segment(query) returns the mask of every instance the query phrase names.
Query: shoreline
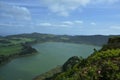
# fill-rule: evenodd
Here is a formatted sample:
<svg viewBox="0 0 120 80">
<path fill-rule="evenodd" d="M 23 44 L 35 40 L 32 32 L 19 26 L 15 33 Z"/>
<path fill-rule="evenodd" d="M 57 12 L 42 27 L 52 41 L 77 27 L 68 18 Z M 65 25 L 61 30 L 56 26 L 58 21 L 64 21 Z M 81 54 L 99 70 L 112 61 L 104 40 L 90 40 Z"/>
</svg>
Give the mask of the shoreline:
<svg viewBox="0 0 120 80">
<path fill-rule="evenodd" d="M 1 55 L 0 58 L 1 56 L 0 66 L 2 66 L 6 64 L 12 60 L 16 58 L 30 56 L 36 54 L 37 54 L 37 50 L 33 48 L 31 47 L 33 46 L 30 46 L 27 48 L 24 47 L 21 52 L 17 53 L 7 56 Z M 29 52 L 29 53 L 28 54 L 28 52 Z"/>
<path fill-rule="evenodd" d="M 58 73 L 61 73 L 62 71 L 62 66 L 60 65 L 56 66 L 55 68 L 51 69 L 48 71 L 39 75 L 38 75 L 31 80 L 43 80 L 47 78 L 49 78 Z"/>
</svg>

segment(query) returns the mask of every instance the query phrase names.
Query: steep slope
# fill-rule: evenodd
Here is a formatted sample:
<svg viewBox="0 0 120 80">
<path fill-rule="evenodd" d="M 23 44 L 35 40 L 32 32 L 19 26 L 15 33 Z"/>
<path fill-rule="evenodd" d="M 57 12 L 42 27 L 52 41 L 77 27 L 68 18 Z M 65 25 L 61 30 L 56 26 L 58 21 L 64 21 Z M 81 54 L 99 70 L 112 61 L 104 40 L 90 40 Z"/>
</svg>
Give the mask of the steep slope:
<svg viewBox="0 0 120 80">
<path fill-rule="evenodd" d="M 120 80 L 120 61 L 119 63 L 120 59 L 120 37 L 114 37 L 109 39 L 108 44 L 107 44 L 104 46 L 103 47 L 100 51 L 95 50 L 95 52 L 88 57 L 89 58 L 84 59 L 80 57 L 75 57 L 75 56 L 70 58 L 62 67 L 62 71 L 58 73 L 53 75 L 53 76 L 42 79 L 38 78 L 34 80 Z"/>
</svg>

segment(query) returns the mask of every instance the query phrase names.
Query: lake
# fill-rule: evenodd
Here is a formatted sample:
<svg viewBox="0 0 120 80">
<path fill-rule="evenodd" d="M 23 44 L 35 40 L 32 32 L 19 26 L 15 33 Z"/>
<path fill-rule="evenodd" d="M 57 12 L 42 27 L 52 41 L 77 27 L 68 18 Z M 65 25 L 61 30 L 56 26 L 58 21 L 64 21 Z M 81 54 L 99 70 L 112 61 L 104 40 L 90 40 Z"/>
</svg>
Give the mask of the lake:
<svg viewBox="0 0 120 80">
<path fill-rule="evenodd" d="M 68 59 L 73 56 L 80 56 L 84 57 L 84 58 L 88 56 L 92 53 L 94 48 L 99 49 L 102 47 L 98 46 L 89 45 L 81 44 L 68 43 L 56 42 L 45 42 L 47 43 L 36 44 L 32 46 L 34 48 L 38 50 L 38 54 L 33 55 L 25 57 L 22 57 L 14 59 L 10 62 L 0 67 L 0 80 L 31 80 L 38 75 L 40 75 L 40 74 L 50 70 L 51 69 L 57 66 L 57 65 L 61 65 Z"/>
</svg>

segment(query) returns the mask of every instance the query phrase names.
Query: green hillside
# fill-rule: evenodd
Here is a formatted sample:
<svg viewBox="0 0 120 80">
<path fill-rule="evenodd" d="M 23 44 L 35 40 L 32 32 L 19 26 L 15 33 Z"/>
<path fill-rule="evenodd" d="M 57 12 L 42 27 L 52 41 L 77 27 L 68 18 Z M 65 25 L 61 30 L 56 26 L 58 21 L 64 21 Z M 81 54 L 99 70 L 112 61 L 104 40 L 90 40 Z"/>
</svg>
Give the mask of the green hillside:
<svg viewBox="0 0 120 80">
<path fill-rule="evenodd" d="M 88 35 L 83 36 L 77 35 L 73 36 L 67 35 L 61 35 L 47 34 L 36 33 L 33 33 L 29 34 L 25 34 L 13 35 L 7 36 L 5 37 L 9 39 L 10 38 L 24 38 L 35 39 L 35 42 L 39 43 L 42 42 L 63 42 L 74 43 L 83 44 L 96 45 L 100 46 L 106 43 L 107 43 L 107 41 L 110 36 L 98 35 L 90 35 L 86 36 Z"/>
<path fill-rule="evenodd" d="M 34 39 L 28 38 L 18 38 L 10 37 L 12 38 L 7 38 L 3 37 L 5 38 L 0 38 L 0 64 L 4 64 L 6 62 L 11 60 L 12 58 L 25 55 L 31 54 L 35 52 L 37 51 L 34 49 L 28 44 L 26 43 L 30 43 L 34 42 Z"/>
</svg>

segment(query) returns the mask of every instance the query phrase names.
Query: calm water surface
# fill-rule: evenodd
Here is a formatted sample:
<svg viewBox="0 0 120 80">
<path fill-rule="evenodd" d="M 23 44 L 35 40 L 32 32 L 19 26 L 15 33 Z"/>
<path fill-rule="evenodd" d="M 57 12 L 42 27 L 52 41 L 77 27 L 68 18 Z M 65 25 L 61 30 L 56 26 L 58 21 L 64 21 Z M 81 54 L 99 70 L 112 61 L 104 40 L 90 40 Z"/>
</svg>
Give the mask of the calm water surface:
<svg viewBox="0 0 120 80">
<path fill-rule="evenodd" d="M 81 44 L 66 43 L 56 42 L 48 42 L 44 43 L 38 44 L 33 45 L 34 48 L 38 50 L 38 54 L 37 54 L 30 56 L 18 58 L 13 60 L 5 65 L 0 67 L 0 80 L 31 80 L 36 76 L 49 70 L 57 66 L 58 65 L 62 65 L 66 60 L 72 56 L 79 56 L 86 57 L 92 53 L 94 48 L 98 49 L 102 48 L 101 47 L 89 45 Z"/>
</svg>

